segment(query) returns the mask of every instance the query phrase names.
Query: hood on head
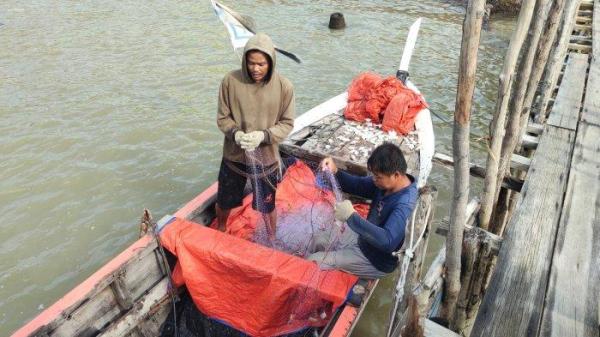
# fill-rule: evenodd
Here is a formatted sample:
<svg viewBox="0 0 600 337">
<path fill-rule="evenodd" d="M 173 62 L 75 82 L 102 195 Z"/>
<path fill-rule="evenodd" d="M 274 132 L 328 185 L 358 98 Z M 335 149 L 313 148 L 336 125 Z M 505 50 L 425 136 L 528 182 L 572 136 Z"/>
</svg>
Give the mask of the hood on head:
<svg viewBox="0 0 600 337">
<path fill-rule="evenodd" d="M 270 37 L 263 33 L 258 33 L 248 40 L 244 49 L 242 60 L 242 65 L 241 69 L 245 79 L 252 82 L 252 78 L 248 71 L 246 61 L 246 56 L 249 51 L 257 50 L 262 52 L 267 55 L 270 60 L 270 66 L 269 71 L 265 78 L 265 83 L 268 83 L 272 77 L 276 64 L 275 48 L 273 43 Z"/>
</svg>

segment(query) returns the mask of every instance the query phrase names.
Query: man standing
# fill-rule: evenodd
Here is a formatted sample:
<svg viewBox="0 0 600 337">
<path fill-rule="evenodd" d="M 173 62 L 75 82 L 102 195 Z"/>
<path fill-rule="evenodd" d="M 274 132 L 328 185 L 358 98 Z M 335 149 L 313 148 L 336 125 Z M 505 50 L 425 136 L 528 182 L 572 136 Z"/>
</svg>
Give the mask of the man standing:
<svg viewBox="0 0 600 337">
<path fill-rule="evenodd" d="M 405 226 L 414 208 L 418 194 L 416 179 L 406 173 L 407 165 L 400 148 L 391 143 L 384 143 L 373 150 L 367 162 L 368 168 L 372 176 L 358 177 L 338 170 L 332 158 L 326 158 L 321 162 L 321 167 L 334 173 L 343 191 L 358 196 L 371 199 L 371 206 L 366 220 L 356 213 L 350 201 L 346 200 L 336 203 L 335 210 L 335 219 L 347 223 L 349 228 L 342 233 L 339 248 L 333 251 L 324 251 L 332 239 L 330 233 L 319 233 L 316 237 L 313 251 L 317 251 L 307 258 L 316 261 L 325 269 L 336 268 L 365 278 L 380 278 L 394 271 L 398 264 L 398 259 L 391 254 L 400 248 L 404 240 Z"/>
<path fill-rule="evenodd" d="M 219 173 L 216 212 L 219 229 L 224 230 L 231 209 L 242 204 L 243 193 L 247 178 L 250 178 L 253 188 L 253 208 L 263 214 L 270 238 L 274 238 L 276 229 L 275 192 L 276 186 L 279 181 L 279 165 L 280 159 L 278 145 L 292 131 L 295 114 L 295 107 L 293 87 L 290 81 L 278 73 L 275 69 L 276 64 L 275 49 L 270 37 L 263 33 L 259 33 L 248 40 L 243 53 L 241 69 L 230 72 L 224 78 L 220 87 L 217 118 L 217 125 L 225 135 L 222 160 Z M 259 160 L 265 170 L 260 170 L 253 164 L 247 161 L 248 157 Z"/>
</svg>

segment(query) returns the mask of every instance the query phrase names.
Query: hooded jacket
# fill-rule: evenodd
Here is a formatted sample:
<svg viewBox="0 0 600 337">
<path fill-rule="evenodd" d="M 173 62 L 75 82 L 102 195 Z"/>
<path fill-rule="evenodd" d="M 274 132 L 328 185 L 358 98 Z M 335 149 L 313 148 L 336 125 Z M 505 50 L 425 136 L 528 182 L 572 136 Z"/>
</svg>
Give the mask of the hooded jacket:
<svg viewBox="0 0 600 337">
<path fill-rule="evenodd" d="M 275 68 L 276 64 L 275 48 L 271 40 L 266 34 L 259 33 L 249 39 L 244 49 L 241 69 L 230 72 L 224 78 L 220 86 L 217 117 L 217 124 L 219 128 L 225 135 L 223 150 L 223 158 L 227 160 L 242 163 L 246 162 L 244 150 L 234 142 L 234 133 L 239 130 L 246 132 L 263 131 L 266 136 L 257 149 L 261 154 L 263 164 L 268 165 L 279 162 L 278 144 L 285 139 L 292 130 L 295 114 L 295 105 L 293 87 L 290 81 L 278 73 Z M 269 72 L 262 83 L 255 83 L 248 71 L 246 64 L 246 53 L 257 49 L 267 55 L 270 60 Z"/>
</svg>

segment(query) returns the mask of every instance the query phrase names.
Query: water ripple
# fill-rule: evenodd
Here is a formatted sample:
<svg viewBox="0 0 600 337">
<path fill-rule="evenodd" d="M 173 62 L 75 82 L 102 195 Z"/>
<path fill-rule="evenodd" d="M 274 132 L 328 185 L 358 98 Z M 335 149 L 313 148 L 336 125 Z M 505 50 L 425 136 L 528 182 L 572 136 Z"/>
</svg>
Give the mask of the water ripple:
<svg viewBox="0 0 600 337">
<path fill-rule="evenodd" d="M 0 57 L 0 212 L 0 335 L 7 335 L 97 269 L 137 237 L 137 221 L 144 207 L 152 210 L 156 218 L 171 212 L 215 181 L 221 155 L 222 135 L 215 125 L 217 87 L 223 75 L 240 64 L 233 54 L 225 31 L 212 12 L 208 1 L 145 2 L 141 1 L 88 1 L 70 2 L 5 0 L 1 2 Z M 420 15 L 424 20 L 409 72 L 435 111 L 451 119 L 454 104 L 463 9 L 430 0 L 422 1 L 255 1 L 243 0 L 235 4 L 237 11 L 254 16 L 260 30 L 269 32 L 277 44 L 298 54 L 304 61 L 301 66 L 278 56 L 280 71 L 294 83 L 299 114 L 343 90 L 357 73 L 367 70 L 393 75 L 399 61 L 408 27 Z M 475 134 L 483 134 L 489 122 L 488 112 L 496 95 L 497 75 L 512 27 L 510 18 L 492 22 L 492 31 L 483 33 L 472 127 Z M 366 327 L 359 327 L 360 336 L 379 335 L 383 309 L 368 312 Z M 349 27 L 339 32 L 326 28 L 330 12 L 343 11 Z M 437 124 L 438 149 L 449 150 L 451 133 L 449 125 Z M 451 176 L 434 170 L 431 180 L 439 186 L 448 186 Z M 373 302 L 381 308 L 390 303 L 384 297 Z M 440 201 L 451 200 L 445 191 L 440 188 Z M 441 209 L 435 213 L 443 217 L 448 210 Z"/>
</svg>

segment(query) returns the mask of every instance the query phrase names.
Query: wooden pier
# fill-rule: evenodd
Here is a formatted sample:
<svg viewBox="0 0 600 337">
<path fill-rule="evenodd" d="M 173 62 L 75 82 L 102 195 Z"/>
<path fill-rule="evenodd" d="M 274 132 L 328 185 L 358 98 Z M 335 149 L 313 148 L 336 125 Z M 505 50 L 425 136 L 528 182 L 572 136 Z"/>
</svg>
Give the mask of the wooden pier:
<svg viewBox="0 0 600 337">
<path fill-rule="evenodd" d="M 447 236 L 446 243 L 413 292 L 425 336 L 517 337 L 560 336 L 600 337 L 600 0 L 524 0 L 500 77 L 498 100 L 491 125 L 488 160 L 485 168 L 468 163 L 468 143 L 458 142 L 457 131 L 468 126 L 468 109 L 456 109 L 453 157 L 436 153 L 434 163 L 455 168 L 454 196 L 450 220 L 438 226 L 436 233 Z M 469 0 L 463 28 L 463 47 L 476 52 L 479 38 L 472 30 L 482 23 L 467 18 L 477 18 L 481 13 L 482 0 Z M 469 194 L 466 173 L 475 178 L 485 178 L 484 194 L 465 205 L 456 201 Z M 466 102 L 472 99 L 472 92 L 461 92 L 460 87 L 470 84 L 470 79 L 459 79 L 457 101 Z M 463 54 L 461 50 L 461 71 L 476 60 L 476 54 Z M 455 287 L 457 272 L 460 276 L 459 293 Z M 398 327 L 391 336 L 402 336 Z M 443 327 L 432 321 L 445 323 Z"/>
<path fill-rule="evenodd" d="M 495 271 L 492 276 L 470 336 L 502 337 L 507 336 L 600 336 L 600 3 L 596 0 L 595 3 L 583 3 L 580 7 L 574 31 L 588 31 L 588 38 L 571 38 L 565 67 L 555 99 L 532 159 L 521 193 L 517 195 L 516 207 L 506 227 Z"/>
</svg>

